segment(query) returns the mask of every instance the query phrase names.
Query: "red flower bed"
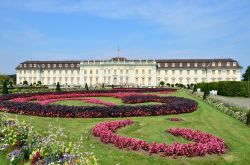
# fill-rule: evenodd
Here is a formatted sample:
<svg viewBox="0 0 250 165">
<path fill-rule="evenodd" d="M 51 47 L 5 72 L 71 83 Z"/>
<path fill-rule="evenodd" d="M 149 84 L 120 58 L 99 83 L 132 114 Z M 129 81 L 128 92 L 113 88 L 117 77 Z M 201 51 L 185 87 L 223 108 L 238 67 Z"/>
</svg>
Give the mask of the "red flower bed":
<svg viewBox="0 0 250 165">
<path fill-rule="evenodd" d="M 194 141 L 193 143 L 181 144 L 176 142 L 171 145 L 167 145 L 164 143 L 149 143 L 146 141 L 133 138 L 124 137 L 116 134 L 115 133 L 116 130 L 127 125 L 132 125 L 133 121 L 128 119 L 126 120 L 114 121 L 108 122 L 104 122 L 96 125 L 92 130 L 92 134 L 97 137 L 100 137 L 100 140 L 104 143 L 112 143 L 117 147 L 121 149 L 142 150 L 146 151 L 149 153 L 163 153 L 163 156 L 186 156 L 190 157 L 199 156 L 204 156 L 207 154 L 222 154 L 226 152 L 226 146 L 223 140 L 212 135 L 207 133 L 203 133 L 197 130 L 177 128 L 171 128 L 166 131 L 175 136 L 181 136 L 188 140 Z"/>
</svg>

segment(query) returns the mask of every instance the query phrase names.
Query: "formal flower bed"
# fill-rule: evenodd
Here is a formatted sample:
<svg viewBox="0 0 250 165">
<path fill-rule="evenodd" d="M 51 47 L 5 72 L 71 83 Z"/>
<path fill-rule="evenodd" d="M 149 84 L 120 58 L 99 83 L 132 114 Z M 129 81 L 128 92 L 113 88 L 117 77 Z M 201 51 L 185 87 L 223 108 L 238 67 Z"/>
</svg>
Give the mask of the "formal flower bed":
<svg viewBox="0 0 250 165">
<path fill-rule="evenodd" d="M 194 112 L 197 108 L 197 104 L 194 100 L 184 98 L 176 97 L 164 96 L 166 97 L 161 97 L 153 95 L 132 95 L 130 96 L 123 96 L 122 99 L 125 103 L 137 103 L 142 102 L 155 101 L 164 103 L 165 104 L 151 105 L 144 105 L 132 106 L 124 105 L 104 107 L 99 107 L 93 106 L 89 107 L 87 106 L 83 107 L 55 105 L 42 105 L 38 103 L 32 102 L 26 102 L 4 101 L 0 101 L 0 110 L 11 113 L 18 113 L 22 114 L 31 115 L 51 117 L 70 117 L 87 118 L 100 117 L 104 118 L 109 117 L 121 117 L 144 116 L 151 116 L 164 115 L 186 113 Z M 46 101 L 42 103 L 46 104 L 51 101 Z M 57 96 L 61 96 L 58 93 Z M 44 94 L 43 97 L 47 97 Z M 101 102 L 95 100 L 95 102 Z M 97 94 L 94 95 L 98 96 Z"/>
<path fill-rule="evenodd" d="M 2 101 L 14 99 L 20 99 L 20 101 L 22 101 L 21 98 L 23 98 L 25 102 L 30 101 L 32 101 L 36 99 L 35 97 L 37 96 L 41 99 L 43 99 L 47 100 L 49 95 L 52 95 L 52 98 L 54 97 L 53 95 L 58 95 L 63 96 L 61 95 L 65 94 L 69 96 L 71 94 L 76 96 L 73 97 L 97 97 L 94 95 L 100 95 L 113 97 L 114 96 L 106 95 L 104 94 L 117 94 L 119 98 L 119 94 L 134 93 L 156 92 L 175 92 L 176 90 L 177 89 L 165 88 L 116 88 L 112 90 L 102 90 L 84 91 L 65 92 L 60 92 L 60 94 L 59 94 L 56 92 L 48 92 L 32 93 L 12 94 L 4 95 L 0 96 L 0 101 Z M 84 96 L 79 96 L 79 95 L 83 95 Z M 79 94 L 78 96 L 76 95 Z M 26 98 L 27 100 L 24 99 Z"/>
<path fill-rule="evenodd" d="M 226 146 L 223 140 L 214 136 L 210 134 L 201 132 L 197 130 L 178 128 L 171 128 L 166 131 L 175 136 L 180 136 L 188 140 L 194 141 L 193 143 L 181 144 L 176 142 L 171 145 L 167 145 L 164 143 L 158 143 L 154 142 L 149 144 L 147 141 L 141 140 L 135 138 L 131 138 L 120 136 L 115 133 L 117 129 L 133 124 L 133 121 L 129 119 L 126 120 L 114 121 L 108 122 L 104 122 L 96 125 L 92 130 L 92 134 L 96 137 L 100 137 L 100 140 L 104 143 L 112 143 L 117 147 L 121 149 L 139 150 L 143 150 L 151 154 L 154 153 L 162 153 L 163 156 L 186 156 L 191 157 L 198 156 L 202 156 L 214 154 L 222 154 L 226 152 Z"/>
<path fill-rule="evenodd" d="M 82 152 L 82 143 L 83 138 L 79 139 L 80 142 L 68 143 L 63 140 L 68 137 L 63 129 L 50 127 L 46 131 L 41 134 L 36 131 L 29 125 L 23 122 L 19 122 L 18 120 L 8 119 L 1 116 L 0 121 L 0 140 L 1 146 L 0 153 L 6 155 L 12 164 L 23 164 L 29 161 L 31 165 L 46 164 L 59 164 L 70 165 L 68 164 L 80 165 L 84 164 L 89 165 L 97 164 L 97 160 L 93 154 L 91 153 Z"/>
</svg>

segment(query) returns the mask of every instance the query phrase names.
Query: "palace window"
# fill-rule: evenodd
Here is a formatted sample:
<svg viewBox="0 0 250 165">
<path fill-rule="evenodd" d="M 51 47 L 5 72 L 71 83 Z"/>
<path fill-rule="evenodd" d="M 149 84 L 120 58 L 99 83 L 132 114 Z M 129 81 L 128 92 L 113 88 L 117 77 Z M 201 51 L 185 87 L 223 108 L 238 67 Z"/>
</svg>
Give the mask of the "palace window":
<svg viewBox="0 0 250 165">
<path fill-rule="evenodd" d="M 151 74 L 151 69 L 149 69 L 148 72 L 148 74 Z"/>
<path fill-rule="evenodd" d="M 145 74 L 145 70 L 143 68 L 142 70 L 142 74 Z"/>
<path fill-rule="evenodd" d="M 218 62 L 218 66 L 221 66 L 221 62 Z"/>
<path fill-rule="evenodd" d="M 197 61 L 194 65 L 196 68 L 198 65 Z"/>
<path fill-rule="evenodd" d="M 136 70 L 136 74 L 140 73 L 139 72 L 137 68 Z"/>
<path fill-rule="evenodd" d="M 90 74 L 92 74 L 92 70 L 90 70 Z"/>
<path fill-rule="evenodd" d="M 126 71 L 126 74 L 130 73 L 129 72 L 128 68 Z"/>
<path fill-rule="evenodd" d="M 233 70 L 233 74 L 235 75 L 236 74 L 236 70 Z"/>
<path fill-rule="evenodd" d="M 230 62 L 227 62 L 227 66 L 230 66 Z"/>
<path fill-rule="evenodd" d="M 212 74 L 215 75 L 215 70 L 212 70 Z"/>
<path fill-rule="evenodd" d="M 218 70 L 218 74 L 221 75 L 221 70 Z"/>
<path fill-rule="evenodd" d="M 233 62 L 233 66 L 236 66 L 236 62 Z"/>
<path fill-rule="evenodd" d="M 96 74 L 98 74 L 98 70 L 96 70 Z"/>
<path fill-rule="evenodd" d="M 215 66 L 215 62 L 212 62 L 212 66 Z"/>
</svg>

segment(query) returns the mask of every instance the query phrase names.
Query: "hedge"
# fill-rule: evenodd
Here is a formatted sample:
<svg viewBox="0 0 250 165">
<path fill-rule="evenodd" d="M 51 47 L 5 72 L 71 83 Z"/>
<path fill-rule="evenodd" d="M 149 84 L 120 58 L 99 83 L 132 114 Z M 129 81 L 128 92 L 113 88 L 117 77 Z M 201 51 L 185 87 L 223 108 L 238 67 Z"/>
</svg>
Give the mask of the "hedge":
<svg viewBox="0 0 250 165">
<path fill-rule="evenodd" d="M 222 82 L 217 82 L 203 83 L 199 83 L 197 84 L 197 88 L 201 88 L 202 91 L 204 91 L 207 84 L 207 86 L 209 91 L 213 90 L 217 90 L 218 91 L 218 95 L 227 96 L 236 97 L 234 96 L 248 97 L 250 96 L 249 89 L 248 85 L 250 85 L 250 82 L 242 81 L 220 81 Z"/>
</svg>

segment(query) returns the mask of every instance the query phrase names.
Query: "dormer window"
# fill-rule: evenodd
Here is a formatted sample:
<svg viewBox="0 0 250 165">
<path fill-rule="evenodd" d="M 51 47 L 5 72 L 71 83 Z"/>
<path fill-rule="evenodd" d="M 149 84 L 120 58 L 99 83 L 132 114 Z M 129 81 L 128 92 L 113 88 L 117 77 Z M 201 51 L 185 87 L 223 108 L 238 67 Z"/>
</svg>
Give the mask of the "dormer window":
<svg viewBox="0 0 250 165">
<path fill-rule="evenodd" d="M 215 66 L 215 62 L 212 62 L 212 66 Z"/>
<path fill-rule="evenodd" d="M 230 66 L 230 62 L 227 62 L 227 66 Z"/>
<path fill-rule="evenodd" d="M 74 66 L 74 64 L 71 64 L 71 68 L 75 67 Z"/>
<path fill-rule="evenodd" d="M 77 64 L 77 67 L 80 67 L 80 64 Z"/>
<path fill-rule="evenodd" d="M 165 63 L 165 67 L 168 67 L 168 63 Z"/>
<path fill-rule="evenodd" d="M 53 64 L 53 67 L 56 68 L 56 64 Z"/>
<path fill-rule="evenodd" d="M 197 67 L 198 65 L 198 63 L 195 63 L 194 66 Z"/>
<path fill-rule="evenodd" d="M 50 68 L 50 64 L 46 65 L 49 67 L 47 68 Z"/>
<path fill-rule="evenodd" d="M 24 64 L 25 69 L 26 68 L 26 64 Z"/>
<path fill-rule="evenodd" d="M 30 65 L 28 66 L 32 68 L 32 64 L 28 64 Z"/>
<path fill-rule="evenodd" d="M 68 66 L 68 64 L 65 64 L 66 69 Z"/>
<path fill-rule="evenodd" d="M 187 67 L 190 67 L 190 63 L 187 63 Z"/>
<path fill-rule="evenodd" d="M 59 68 L 63 67 L 62 66 L 62 64 L 59 64 Z"/>
<path fill-rule="evenodd" d="M 221 62 L 218 62 L 218 66 L 221 66 Z"/>
<path fill-rule="evenodd" d="M 19 68 L 22 68 L 22 64 L 18 65 L 21 67 Z"/>
<path fill-rule="evenodd" d="M 175 67 L 175 63 L 172 63 L 172 67 Z"/>
<path fill-rule="evenodd" d="M 182 67 L 182 63 L 181 64 L 180 62 L 179 67 Z"/>
<path fill-rule="evenodd" d="M 35 67 L 36 67 L 36 64 L 32 65 Z"/>
<path fill-rule="evenodd" d="M 162 66 L 160 64 L 160 63 L 158 63 L 158 67 Z"/>
<path fill-rule="evenodd" d="M 202 63 L 202 66 L 205 67 L 207 65 L 204 63 Z"/>
<path fill-rule="evenodd" d="M 45 68 L 45 64 L 42 64 L 42 68 Z"/>
<path fill-rule="evenodd" d="M 233 62 L 233 66 L 236 66 L 238 64 L 235 62 Z"/>
</svg>

